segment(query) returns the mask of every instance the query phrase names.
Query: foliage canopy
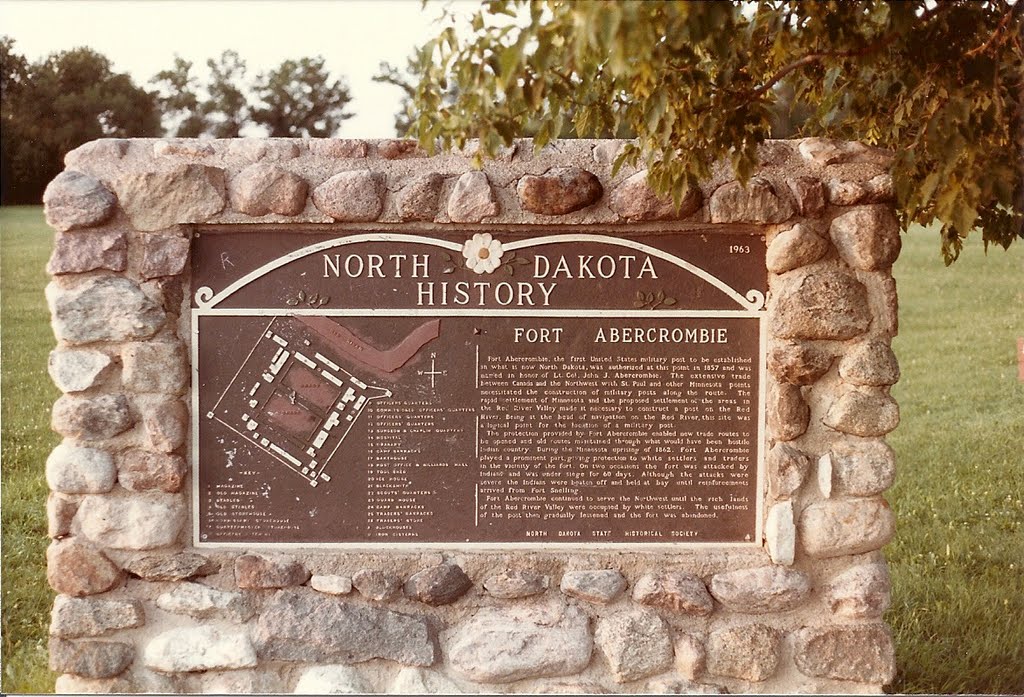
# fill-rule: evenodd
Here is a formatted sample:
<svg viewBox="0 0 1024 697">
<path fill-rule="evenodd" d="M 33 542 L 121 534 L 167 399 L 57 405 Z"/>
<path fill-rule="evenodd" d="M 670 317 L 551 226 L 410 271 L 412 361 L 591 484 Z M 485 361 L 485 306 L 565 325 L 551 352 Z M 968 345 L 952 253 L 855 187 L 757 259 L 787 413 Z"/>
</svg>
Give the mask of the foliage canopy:
<svg viewBox="0 0 1024 697">
<path fill-rule="evenodd" d="M 522 133 L 524 125 L 536 123 L 535 146 L 540 149 L 567 126 L 580 138 L 628 132 L 636 138 L 615 163 L 644 164 L 654 188 L 676 196 L 709 174 L 712 162 L 727 157 L 739 179 L 745 182 L 755 167 L 757 144 L 770 137 L 779 109 L 795 105 L 804 112 L 792 135 L 854 139 L 894 150 L 893 182 L 904 224 L 942 222 L 942 252 L 948 264 L 956 258 L 970 229 L 982 228 L 984 241 L 1005 247 L 1024 234 L 1024 69 L 1021 43 L 1024 3 L 915 0 L 888 3 L 876 0 L 813 2 L 571 2 L 564 0 L 490 0 L 472 15 L 470 35 L 460 36 L 453 21 L 414 55 L 409 65 L 417 81 L 412 98 L 415 109 L 410 131 L 427 149 L 457 145 L 478 137 L 489 155 Z"/>
</svg>

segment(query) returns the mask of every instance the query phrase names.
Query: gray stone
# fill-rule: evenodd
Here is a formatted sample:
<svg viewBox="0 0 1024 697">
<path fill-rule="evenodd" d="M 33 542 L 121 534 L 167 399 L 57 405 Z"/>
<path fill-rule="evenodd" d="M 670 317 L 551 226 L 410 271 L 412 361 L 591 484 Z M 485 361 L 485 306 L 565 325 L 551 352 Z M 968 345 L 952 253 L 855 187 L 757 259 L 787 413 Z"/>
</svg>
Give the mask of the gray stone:
<svg viewBox="0 0 1024 697">
<path fill-rule="evenodd" d="M 151 234 L 141 237 L 142 256 L 139 273 L 144 279 L 175 276 L 183 273 L 188 263 L 190 248 L 190 238 L 181 234 Z"/>
<path fill-rule="evenodd" d="M 95 640 L 79 640 L 75 641 L 51 637 L 49 641 L 49 668 L 54 671 L 92 679 L 116 677 L 125 671 L 134 660 L 135 650 L 130 644 Z"/>
<path fill-rule="evenodd" d="M 380 658 L 397 662 L 404 665 L 429 666 L 435 663 L 440 655 L 433 629 L 425 616 L 399 613 L 376 607 L 356 604 L 310 591 L 286 590 L 277 593 L 265 606 L 258 620 L 253 637 L 260 658 L 266 660 L 355 663 Z"/>
<path fill-rule="evenodd" d="M 766 517 L 765 526 L 765 540 L 769 556 L 773 563 L 783 565 L 792 565 L 795 558 L 796 530 L 794 515 L 793 504 L 791 500 L 787 500 L 771 506 Z"/>
<path fill-rule="evenodd" d="M 354 668 L 342 665 L 311 666 L 303 670 L 294 689 L 294 694 L 324 695 L 329 694 L 368 694 L 373 692 L 369 685 Z"/>
<path fill-rule="evenodd" d="M 194 672 L 221 669 L 233 669 L 253 667 L 257 665 L 257 657 L 246 630 L 225 630 L 209 626 L 197 626 L 167 630 L 157 635 L 147 643 L 143 655 L 143 663 L 150 669 L 170 673 Z"/>
<path fill-rule="evenodd" d="M 55 492 L 48 493 L 46 509 L 47 517 L 47 533 L 50 538 L 60 538 L 69 535 L 71 531 L 71 525 L 78 508 L 78 498 Z"/>
<path fill-rule="evenodd" d="M 702 193 L 698 188 L 689 189 L 684 193 L 678 211 L 671 196 L 658 196 L 647 182 L 647 171 L 643 170 L 632 175 L 620 183 L 609 195 L 609 206 L 620 216 L 632 221 L 673 220 L 687 218 L 699 209 L 703 199 Z"/>
<path fill-rule="evenodd" d="M 97 160 L 109 160 L 116 161 L 122 159 L 128 150 L 128 139 L 109 139 L 105 138 L 90 141 L 66 153 L 64 157 L 64 164 L 68 167 L 75 167 L 85 163 Z"/>
<path fill-rule="evenodd" d="M 125 571 L 147 581 L 179 581 L 199 576 L 203 576 L 215 573 L 220 569 L 219 564 L 201 555 L 187 552 L 174 554 L 140 554 L 132 556 L 124 564 Z"/>
<path fill-rule="evenodd" d="M 314 189 L 312 197 L 315 206 L 322 212 L 340 222 L 367 222 L 377 220 L 383 209 L 384 180 L 381 174 L 364 170 L 355 170 L 337 173 Z"/>
<path fill-rule="evenodd" d="M 703 642 L 694 635 L 684 633 L 678 635 L 674 643 L 675 668 L 678 673 L 688 681 L 695 681 L 704 674 L 706 669 L 706 652 Z"/>
<path fill-rule="evenodd" d="M 115 189 L 122 207 L 136 229 L 142 231 L 157 231 L 178 224 L 203 223 L 222 211 L 225 205 L 224 184 L 224 173 L 222 169 L 196 164 L 180 164 L 168 170 L 155 172 L 131 172 L 123 175 L 115 182 Z"/>
<path fill-rule="evenodd" d="M 434 220 L 436 216 L 441 192 L 444 182 L 444 178 L 440 173 L 430 172 L 414 178 L 409 184 L 399 191 L 397 198 L 397 208 L 399 215 L 403 221 L 415 220 L 430 221 Z"/>
<path fill-rule="evenodd" d="M 93 232 L 59 233 L 55 236 L 54 248 L 47 265 L 46 271 L 52 275 L 86 272 L 101 269 L 116 271 L 124 271 L 127 266 L 127 237 L 124 232 L 113 230 L 105 230 Z"/>
<path fill-rule="evenodd" d="M 673 648 L 668 626 L 654 611 L 647 609 L 629 609 L 603 618 L 598 622 L 595 634 L 595 643 L 607 660 L 614 680 L 620 683 L 638 680 L 665 672 L 671 668 L 673 659 Z"/>
<path fill-rule="evenodd" d="M 786 181 L 795 201 L 797 210 L 801 215 L 809 217 L 816 216 L 824 210 L 826 203 L 826 195 L 824 186 L 820 180 L 812 177 L 800 177 Z"/>
<path fill-rule="evenodd" d="M 442 674 L 436 672 L 413 667 L 405 667 L 400 670 L 386 690 L 390 694 L 463 694 L 464 690 L 456 683 Z"/>
<path fill-rule="evenodd" d="M 189 378 L 189 363 L 183 345 L 178 342 L 152 342 L 127 344 L 122 350 L 122 382 L 127 389 L 137 393 L 159 393 L 179 395 L 185 391 Z"/>
<path fill-rule="evenodd" d="M 827 350 L 810 343 L 779 341 L 774 341 L 771 345 L 767 358 L 767 366 L 770 373 L 780 382 L 803 386 L 812 384 L 827 373 L 834 360 L 834 356 Z"/>
<path fill-rule="evenodd" d="M 832 472 L 832 485 L 837 492 L 845 495 L 866 497 L 880 494 L 893 485 L 895 474 L 895 453 L 887 444 L 879 440 L 843 440 L 835 443 L 831 449 Z"/>
<path fill-rule="evenodd" d="M 597 177 L 590 172 L 576 167 L 555 167 L 540 175 L 523 175 L 517 186 L 517 192 L 524 210 L 543 215 L 562 215 L 585 208 L 599 201 L 603 193 L 603 187 Z"/>
<path fill-rule="evenodd" d="M 776 443 L 768 453 L 766 461 L 770 496 L 776 499 L 786 499 L 793 495 L 803 483 L 809 470 L 810 462 L 806 454 L 786 443 Z"/>
<path fill-rule="evenodd" d="M 108 355 L 99 351 L 87 349 L 72 349 L 64 350 L 56 349 L 49 354 L 48 365 L 48 372 L 55 385 L 64 393 L 84 391 L 96 386 L 109 374 L 112 361 Z"/>
<path fill-rule="evenodd" d="M 758 568 L 742 569 L 717 574 L 712 577 L 710 587 L 711 595 L 729 610 L 750 614 L 759 614 L 788 611 L 796 608 L 809 596 L 811 589 L 811 580 L 807 573 L 779 566 L 763 566 Z"/>
<path fill-rule="evenodd" d="M 48 184 L 43 195 L 44 213 L 47 223 L 58 231 L 64 231 L 95 226 L 111 218 L 116 210 L 117 198 L 97 180 L 80 172 L 68 170 L 60 173 Z"/>
<path fill-rule="evenodd" d="M 771 182 L 755 177 L 750 179 L 745 187 L 738 181 L 725 184 L 714 191 L 708 205 L 711 223 L 782 223 L 794 215 L 794 206 L 787 197 L 778 195 Z"/>
<path fill-rule="evenodd" d="M 62 395 L 53 406 L 51 425 L 53 430 L 68 438 L 84 441 L 96 441 L 112 438 L 130 429 L 134 423 L 126 397 L 122 394 L 92 396 Z"/>
<path fill-rule="evenodd" d="M 691 573 L 683 572 L 658 572 L 644 575 L 635 583 L 632 594 L 633 600 L 642 604 L 666 609 L 681 613 L 701 616 L 710 614 L 713 609 L 713 601 L 701 579 Z"/>
<path fill-rule="evenodd" d="M 849 339 L 864 333 L 871 321 L 866 288 L 850 274 L 834 269 L 803 267 L 775 278 L 767 310 L 774 319 L 773 330 L 776 336 L 787 339 Z"/>
<path fill-rule="evenodd" d="M 404 588 L 406 596 L 432 606 L 438 606 L 452 603 L 465 594 L 472 586 L 472 582 L 459 565 L 451 563 L 442 563 L 417 572 L 406 581 Z"/>
<path fill-rule="evenodd" d="M 143 550 L 167 546 L 176 543 L 183 529 L 187 515 L 184 497 L 178 494 L 150 493 L 119 495 L 90 495 L 83 498 L 76 519 L 82 534 L 89 539 L 110 548 L 128 550 Z"/>
<path fill-rule="evenodd" d="M 353 587 L 351 578 L 346 576 L 334 575 L 317 575 L 315 574 L 311 576 L 309 585 L 315 590 L 332 595 L 345 595 L 350 593 Z"/>
<path fill-rule="evenodd" d="M 891 599 L 891 583 L 889 573 L 885 563 L 872 563 L 854 566 L 836 576 L 829 585 L 826 592 L 826 601 L 831 611 L 839 616 L 858 619 L 871 618 L 880 618 L 889 606 Z"/>
<path fill-rule="evenodd" d="M 846 382 L 857 385 L 876 386 L 889 386 L 894 384 L 899 380 L 900 374 L 898 362 L 888 343 L 881 341 L 867 341 L 855 345 L 841 359 L 839 365 L 839 375 Z"/>
<path fill-rule="evenodd" d="M 50 489 L 55 492 L 71 494 L 104 493 L 111 491 L 116 480 L 117 472 L 111 455 L 105 451 L 77 446 L 67 443 L 61 443 L 49 455 L 46 462 L 46 479 Z"/>
<path fill-rule="evenodd" d="M 837 206 L 849 206 L 862 202 L 868 193 L 860 182 L 832 179 L 827 182 L 826 187 L 829 202 Z"/>
<path fill-rule="evenodd" d="M 117 473 L 117 479 L 124 488 L 133 491 L 162 491 L 168 493 L 175 493 L 181 490 L 188 471 L 187 465 L 181 456 L 135 449 L 127 450 L 121 457 Z"/>
<path fill-rule="evenodd" d="M 770 436 L 779 441 L 789 441 L 799 437 L 805 433 L 809 424 L 810 416 L 810 407 L 803 398 L 800 386 L 783 383 L 770 385 L 768 390 L 767 421 Z"/>
<path fill-rule="evenodd" d="M 801 223 L 776 235 L 768 247 L 766 257 L 766 267 L 771 273 L 781 274 L 791 270 L 811 263 L 821 258 L 828 251 L 829 243 L 812 229 L 812 225 Z"/>
<path fill-rule="evenodd" d="M 614 601 L 625 591 L 627 584 L 626 580 L 621 573 L 615 570 L 585 570 L 583 571 L 570 571 L 563 574 L 560 586 L 561 591 L 567 595 L 581 599 L 591 603 L 606 604 Z"/>
<path fill-rule="evenodd" d="M 161 594 L 155 601 L 159 608 L 170 613 L 189 616 L 199 619 L 216 619 L 244 623 L 255 615 L 257 609 L 251 598 L 245 594 L 237 592 L 220 590 L 196 583 L 187 582 L 176 585 L 171 591 Z"/>
<path fill-rule="evenodd" d="M 174 398 L 152 403 L 142 408 L 142 421 L 147 443 L 151 448 L 163 452 L 172 452 L 184 444 L 187 433 L 188 417 L 187 407 L 181 400 Z"/>
<path fill-rule="evenodd" d="M 229 198 L 231 206 L 234 210 L 253 216 L 276 214 L 284 216 L 296 216 L 305 209 L 308 185 L 302 177 L 279 166 L 265 163 L 251 165 L 243 170 L 229 182 Z"/>
<path fill-rule="evenodd" d="M 778 629 L 761 624 L 753 624 L 732 627 L 712 632 L 707 643 L 707 669 L 710 674 L 756 682 L 764 681 L 774 674 L 779 663 L 782 634 Z"/>
<path fill-rule="evenodd" d="M 812 504 L 803 510 L 799 523 L 799 535 L 803 549 L 810 556 L 816 558 L 836 557 L 873 551 L 887 544 L 894 534 L 895 526 L 894 515 L 886 502 L 880 498 L 867 499 L 835 500 Z"/>
<path fill-rule="evenodd" d="M 892 162 L 892 153 L 883 149 L 869 147 L 861 143 L 827 139 L 818 137 L 802 139 L 798 145 L 798 151 L 805 160 L 820 167 L 834 164 L 855 163 L 871 163 L 887 168 Z"/>
<path fill-rule="evenodd" d="M 393 599 L 401 592 L 403 585 L 401 578 L 393 574 L 384 572 L 374 569 L 363 569 L 356 572 L 352 578 L 353 585 L 360 594 L 369 599 L 377 601 L 385 601 Z"/>
<path fill-rule="evenodd" d="M 51 541 L 46 553 L 47 563 L 47 579 L 50 586 L 60 593 L 78 597 L 102 593 L 118 585 L 121 580 L 121 570 L 99 550 L 87 542 L 76 537 Z"/>
<path fill-rule="evenodd" d="M 46 296 L 51 314 L 52 325 L 56 339 L 72 344 L 82 344 L 103 341 L 117 341 L 148 338 L 157 332 L 164 324 L 166 315 L 163 309 L 147 297 L 135 283 L 123 277 L 103 276 L 90 278 L 69 288 L 63 288 L 52 282 L 46 287 Z"/>
<path fill-rule="evenodd" d="M 447 653 L 449 666 L 457 673 L 475 682 L 504 684 L 530 678 L 568 676 L 581 672 L 589 664 L 593 645 L 587 617 L 578 608 L 559 606 L 545 607 L 525 606 L 501 610 L 488 608 L 480 610 L 472 619 L 454 627 Z"/>
<path fill-rule="evenodd" d="M 543 593 L 550 587 L 550 577 L 532 570 L 515 570 L 507 569 L 503 572 L 488 577 L 483 583 L 484 590 L 493 597 L 509 599 L 527 597 Z"/>
<path fill-rule="evenodd" d="M 268 589 L 283 588 L 303 585 L 310 577 L 310 573 L 301 563 L 289 557 L 279 555 L 269 556 L 257 554 L 245 554 L 235 558 L 234 569 L 236 584 L 239 588 L 254 589 Z"/>
<path fill-rule="evenodd" d="M 54 602 L 49 630 L 50 635 L 66 639 L 97 636 L 116 630 L 142 627 L 145 623 L 145 617 L 142 605 L 138 600 L 112 600 L 89 598 L 78 598 L 65 595 L 58 595 Z"/>
<path fill-rule="evenodd" d="M 840 255 L 846 263 L 855 268 L 869 271 L 889 268 L 898 256 L 901 249 L 901 240 L 899 232 L 899 223 L 890 206 L 878 204 L 858 207 L 833 219 L 829 229 L 830 235 Z"/>
<path fill-rule="evenodd" d="M 470 171 L 460 176 L 447 202 L 447 210 L 450 221 L 458 223 L 480 223 L 484 218 L 498 215 L 500 208 L 486 174 L 479 171 Z"/>
<path fill-rule="evenodd" d="M 851 390 L 844 393 L 830 406 L 823 419 L 823 424 L 840 432 L 863 437 L 876 437 L 883 436 L 896 428 L 900 420 L 898 404 L 888 395 L 883 393 L 871 393 Z"/>
<path fill-rule="evenodd" d="M 890 630 L 883 624 L 872 625 L 808 627 L 796 632 L 795 657 L 797 668 L 806 675 L 871 684 L 888 684 L 895 676 L 895 651 Z"/>
</svg>

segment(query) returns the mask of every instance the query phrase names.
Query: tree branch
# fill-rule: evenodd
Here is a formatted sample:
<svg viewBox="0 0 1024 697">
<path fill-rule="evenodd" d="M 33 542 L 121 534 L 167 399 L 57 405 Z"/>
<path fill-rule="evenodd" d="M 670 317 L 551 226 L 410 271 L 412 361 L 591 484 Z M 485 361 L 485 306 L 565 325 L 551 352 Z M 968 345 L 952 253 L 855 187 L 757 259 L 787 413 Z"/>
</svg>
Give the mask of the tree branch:
<svg viewBox="0 0 1024 697">
<path fill-rule="evenodd" d="M 1000 21 L 987 41 L 973 49 L 968 51 L 963 55 L 966 57 L 972 57 L 987 50 L 1004 29 L 1006 24 L 1016 11 L 1022 7 L 1019 1 L 1016 5 L 1011 5 Z"/>
</svg>

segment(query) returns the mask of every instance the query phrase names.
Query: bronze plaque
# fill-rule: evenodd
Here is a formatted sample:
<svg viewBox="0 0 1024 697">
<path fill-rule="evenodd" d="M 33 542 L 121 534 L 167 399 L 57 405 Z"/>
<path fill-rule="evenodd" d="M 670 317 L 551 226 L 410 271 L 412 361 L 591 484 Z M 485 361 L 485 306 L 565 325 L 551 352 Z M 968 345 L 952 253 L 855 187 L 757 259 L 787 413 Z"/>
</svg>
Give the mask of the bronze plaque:
<svg viewBox="0 0 1024 697">
<path fill-rule="evenodd" d="M 197 232 L 193 247 L 193 443 L 197 545 L 289 544 L 458 546 L 760 544 L 763 466 L 765 241 L 758 235 L 709 231 L 623 237 L 583 234 L 452 233 L 439 235 L 266 232 Z"/>
</svg>

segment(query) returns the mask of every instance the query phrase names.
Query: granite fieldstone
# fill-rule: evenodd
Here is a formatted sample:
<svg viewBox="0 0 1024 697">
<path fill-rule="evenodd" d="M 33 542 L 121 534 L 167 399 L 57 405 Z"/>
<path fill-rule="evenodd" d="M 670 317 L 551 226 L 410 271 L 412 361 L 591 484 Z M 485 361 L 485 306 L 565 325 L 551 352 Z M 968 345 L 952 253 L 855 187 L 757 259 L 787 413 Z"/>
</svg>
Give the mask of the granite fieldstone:
<svg viewBox="0 0 1024 697">
<path fill-rule="evenodd" d="M 701 579 L 690 573 L 677 571 L 646 574 L 636 581 L 632 595 L 633 600 L 642 604 L 674 611 L 679 613 L 702 616 L 710 614 L 713 609 L 713 601 Z"/>
<path fill-rule="evenodd" d="M 112 490 L 117 477 L 117 472 L 112 456 L 108 453 L 98 449 L 76 446 L 66 442 L 58 445 L 46 459 L 46 479 L 51 491 L 69 494 L 106 493 Z"/>
<path fill-rule="evenodd" d="M 234 564 L 234 572 L 236 584 L 239 588 L 248 589 L 270 589 L 283 588 L 303 585 L 310 577 L 310 573 L 301 563 L 289 557 L 278 555 L 245 554 L 236 558 Z"/>
<path fill-rule="evenodd" d="M 451 563 L 443 563 L 422 570 L 411 576 L 404 584 L 404 591 L 406 596 L 432 606 L 446 605 L 456 601 L 472 588 L 472 582 L 459 565 Z"/>
<path fill-rule="evenodd" d="M 761 682 L 771 677 L 775 672 L 779 663 L 782 633 L 779 629 L 762 624 L 752 624 L 732 627 L 712 632 L 707 643 L 707 670 L 709 674 L 756 682 Z"/>
<path fill-rule="evenodd" d="M 803 549 L 810 556 L 816 558 L 826 558 L 858 554 L 879 549 L 889 542 L 895 530 L 895 517 L 887 503 L 882 498 L 867 498 L 865 499 L 834 500 L 811 504 L 802 511 L 799 522 L 799 535 Z"/>
<path fill-rule="evenodd" d="M 794 494 L 804 482 L 810 467 L 810 461 L 807 455 L 787 443 L 780 442 L 775 444 L 768 452 L 766 462 L 769 488 L 769 492 L 772 497 L 778 499 L 788 498 Z"/>
<path fill-rule="evenodd" d="M 772 330 L 775 336 L 786 339 L 849 339 L 864 333 L 871 321 L 866 289 L 855 277 L 837 269 L 816 268 L 816 267 L 802 267 L 777 277 L 772 285 L 772 290 L 768 305 L 768 312 L 774 319 Z"/>
<path fill-rule="evenodd" d="M 364 170 L 355 170 L 337 173 L 314 189 L 312 196 L 314 204 L 320 211 L 340 222 L 367 222 L 377 220 L 383 209 L 384 180 L 381 174 Z"/>
<path fill-rule="evenodd" d="M 811 676 L 873 684 L 888 684 L 895 676 L 895 651 L 890 629 L 884 624 L 869 624 L 871 625 L 807 627 L 796 633 L 795 658 L 797 668 L 803 673 Z"/>
<path fill-rule="evenodd" d="M 888 394 L 863 392 L 856 390 L 850 390 L 843 393 L 828 409 L 823 419 L 825 425 L 840 432 L 863 437 L 880 437 L 894 430 L 899 424 L 900 418 L 898 404 Z"/>
<path fill-rule="evenodd" d="M 435 172 L 430 172 L 416 177 L 398 193 L 396 203 L 399 216 L 404 221 L 414 220 L 427 221 L 433 221 L 437 214 L 440 196 L 444 183 L 444 176 Z"/>
<path fill-rule="evenodd" d="M 356 663 L 379 658 L 394 661 L 404 665 L 431 666 L 440 656 L 433 628 L 424 616 L 399 613 L 377 607 L 357 604 L 311 591 L 289 590 L 278 591 L 265 605 L 253 633 L 253 639 L 261 660 Z"/>
<path fill-rule="evenodd" d="M 136 229 L 145 232 L 162 230 L 178 224 L 203 223 L 222 211 L 225 205 L 224 173 L 222 169 L 198 164 L 179 164 L 167 170 L 143 172 L 129 172 L 121 176 L 114 184 L 121 207 L 127 215 Z"/>
<path fill-rule="evenodd" d="M 92 541 L 114 549 L 131 550 L 144 550 L 168 546 L 177 542 L 184 527 L 187 515 L 185 500 L 182 495 L 151 492 L 122 495 L 90 495 L 83 497 L 76 518 L 76 522 L 84 536 Z"/>
<path fill-rule="evenodd" d="M 609 205 L 618 215 L 631 221 L 673 220 L 686 218 L 694 213 L 700 208 L 703 199 L 701 190 L 697 188 L 689 189 L 684 193 L 678 211 L 671 196 L 659 196 L 648 183 L 646 169 L 629 176 L 614 188 L 609 197 Z"/>
<path fill-rule="evenodd" d="M 46 267 L 47 272 L 52 275 L 80 273 L 96 270 L 124 271 L 127 267 L 127 236 L 123 231 L 113 230 L 81 231 L 73 233 L 58 233 L 54 240 L 54 248 Z"/>
<path fill-rule="evenodd" d="M 135 656 L 134 647 L 128 643 L 94 640 L 90 639 L 72 640 L 51 637 L 49 641 L 49 668 L 55 672 L 71 674 L 87 678 L 111 678 L 120 675 L 131 665 Z"/>
<path fill-rule="evenodd" d="M 352 584 L 361 595 L 375 601 L 385 601 L 395 598 L 403 589 L 403 582 L 398 576 L 375 569 L 363 569 L 356 572 L 352 578 Z"/>
<path fill-rule="evenodd" d="M 143 278 L 148 279 L 176 276 L 183 273 L 187 266 L 190 252 L 190 238 L 186 235 L 174 233 L 168 234 L 159 234 L 155 233 L 144 236 L 141 241 L 142 255 L 139 272 Z"/>
<path fill-rule="evenodd" d="M 858 343 L 845 353 L 839 363 L 839 375 L 847 383 L 866 386 L 891 386 L 899 380 L 900 374 L 898 362 L 888 342 L 875 340 Z"/>
<path fill-rule="evenodd" d="M 633 681 L 666 672 L 673 666 L 673 647 L 668 625 L 653 611 L 644 607 L 622 611 L 600 619 L 595 630 L 595 643 L 608 662 L 614 680 L 620 683 Z"/>
<path fill-rule="evenodd" d="M 164 631 L 150 640 L 144 648 L 143 663 L 150 669 L 170 673 L 194 672 L 221 669 L 233 669 L 253 667 L 257 665 L 257 656 L 247 632 L 243 630 L 226 630 L 211 626 L 191 626 Z"/>
<path fill-rule="evenodd" d="M 57 595 L 53 605 L 49 630 L 49 635 L 67 639 L 97 636 L 116 630 L 142 627 L 145 623 L 145 616 L 142 603 L 136 599 L 124 600 L 116 600 L 74 597 L 66 595 Z"/>
<path fill-rule="evenodd" d="M 486 592 L 493 597 L 508 599 L 527 597 L 537 595 L 546 591 L 550 585 L 550 576 L 534 571 L 525 569 L 521 570 L 506 569 L 500 573 L 491 576 L 484 580 L 483 587 Z"/>
<path fill-rule="evenodd" d="M 772 376 L 781 382 L 796 385 L 804 386 L 812 384 L 827 373 L 834 361 L 832 353 L 809 342 L 775 341 L 771 343 L 767 358 L 767 367 Z"/>
<path fill-rule="evenodd" d="M 55 385 L 64 393 L 84 391 L 96 386 L 111 372 L 112 360 L 106 353 L 90 349 L 55 349 L 49 354 L 48 365 L 48 372 Z"/>
<path fill-rule="evenodd" d="M 295 694 L 323 695 L 334 694 L 369 694 L 373 692 L 369 685 L 353 667 L 342 665 L 323 665 L 305 668 L 300 675 L 293 692 Z"/>
<path fill-rule="evenodd" d="M 599 201 L 603 193 L 603 187 L 598 178 L 590 172 L 576 167 L 555 167 L 540 175 L 525 175 L 518 181 L 517 192 L 521 203 L 524 209 L 530 212 L 545 215 L 562 215 L 585 208 Z"/>
<path fill-rule="evenodd" d="M 85 396 L 67 394 L 60 397 L 53 406 L 51 425 L 54 431 L 68 438 L 84 441 L 98 441 L 112 438 L 128 430 L 135 424 L 127 399 L 124 394 Z"/>
<path fill-rule="evenodd" d="M 122 578 L 120 569 L 102 552 L 86 541 L 75 537 L 52 541 L 47 549 L 47 579 L 50 586 L 60 593 L 78 597 L 102 593 L 118 585 Z"/>
<path fill-rule="evenodd" d="M 794 215 L 794 206 L 787 196 L 779 194 L 768 180 L 756 177 L 748 181 L 746 186 L 737 181 L 726 183 L 713 192 L 708 204 L 711 223 L 782 223 Z"/>
<path fill-rule="evenodd" d="M 103 276 L 87 279 L 70 287 L 62 287 L 53 282 L 46 286 L 46 296 L 51 314 L 51 321 L 56 339 L 71 344 L 82 344 L 103 341 L 118 341 L 149 338 L 162 327 L 166 319 L 165 311 L 141 290 L 138 285 L 123 277 Z"/>
<path fill-rule="evenodd" d="M 231 208 L 239 212 L 258 217 L 273 214 L 288 216 L 296 216 L 305 209 L 308 185 L 304 178 L 279 166 L 268 163 L 255 163 L 245 168 L 230 181 L 228 191 Z"/>
<path fill-rule="evenodd" d="M 160 609 L 173 614 L 186 615 L 199 619 L 215 619 L 243 623 L 256 615 L 256 608 L 252 598 L 243 593 L 217 589 L 197 583 L 186 582 L 178 584 L 171 590 L 157 597 L 156 604 Z"/>
<path fill-rule="evenodd" d="M 771 437 L 779 441 L 789 441 L 799 437 L 806 432 L 810 419 L 810 407 L 804 399 L 799 386 L 783 383 L 770 385 L 768 390 L 767 423 Z"/>
<path fill-rule="evenodd" d="M 61 232 L 82 228 L 92 227 L 110 219 L 116 211 L 117 199 L 101 182 L 90 176 L 74 170 L 65 170 L 56 176 L 47 186 L 43 195 L 44 214 L 47 222 L 50 226 Z"/>
<path fill-rule="evenodd" d="M 830 451 L 832 467 L 832 483 L 835 490 L 840 493 L 851 496 L 867 497 L 879 494 L 891 487 L 895 478 L 895 453 L 883 440 L 838 440 Z"/>
<path fill-rule="evenodd" d="M 881 617 L 890 604 L 891 598 L 891 583 L 888 570 L 884 562 L 857 565 L 851 567 L 836 576 L 828 586 L 825 594 L 827 603 L 831 611 L 837 615 L 844 617 L 860 619 Z"/>
<path fill-rule="evenodd" d="M 119 460 L 116 477 L 123 487 L 132 491 L 161 491 L 167 493 L 175 493 L 181 490 L 188 471 L 184 458 L 178 455 L 161 453 L 137 449 L 131 449 L 123 453 Z"/>
<path fill-rule="evenodd" d="M 766 267 L 771 273 L 780 274 L 811 263 L 818 260 L 828 251 L 829 243 L 812 229 L 812 225 L 801 223 L 776 235 L 767 248 L 766 259 Z"/>
<path fill-rule="evenodd" d="M 833 242 L 843 260 L 853 268 L 869 271 L 889 268 L 897 258 L 901 249 L 901 239 L 899 233 L 899 223 L 890 206 L 881 204 L 857 207 L 835 218 L 831 223 L 829 232 Z"/>
<path fill-rule="evenodd" d="M 447 201 L 447 212 L 451 221 L 457 223 L 478 223 L 487 217 L 498 215 L 500 208 L 486 174 L 480 171 L 471 171 L 461 175 Z"/>
<path fill-rule="evenodd" d="M 621 573 L 615 570 L 584 570 L 564 572 L 560 586 L 561 591 L 567 595 L 584 600 L 591 603 L 606 604 L 613 602 L 625 591 L 627 584 L 626 580 Z"/>
<path fill-rule="evenodd" d="M 761 614 L 791 611 L 805 601 L 811 590 L 811 579 L 806 573 L 781 566 L 763 566 L 758 568 L 742 569 L 719 573 L 712 577 L 710 587 L 711 594 L 727 609 L 748 614 Z"/>
<path fill-rule="evenodd" d="M 180 553 L 148 553 L 132 555 L 124 564 L 123 569 L 133 575 L 148 581 L 179 581 L 215 573 L 219 570 L 219 564 L 203 555 L 187 552 Z"/>
</svg>

